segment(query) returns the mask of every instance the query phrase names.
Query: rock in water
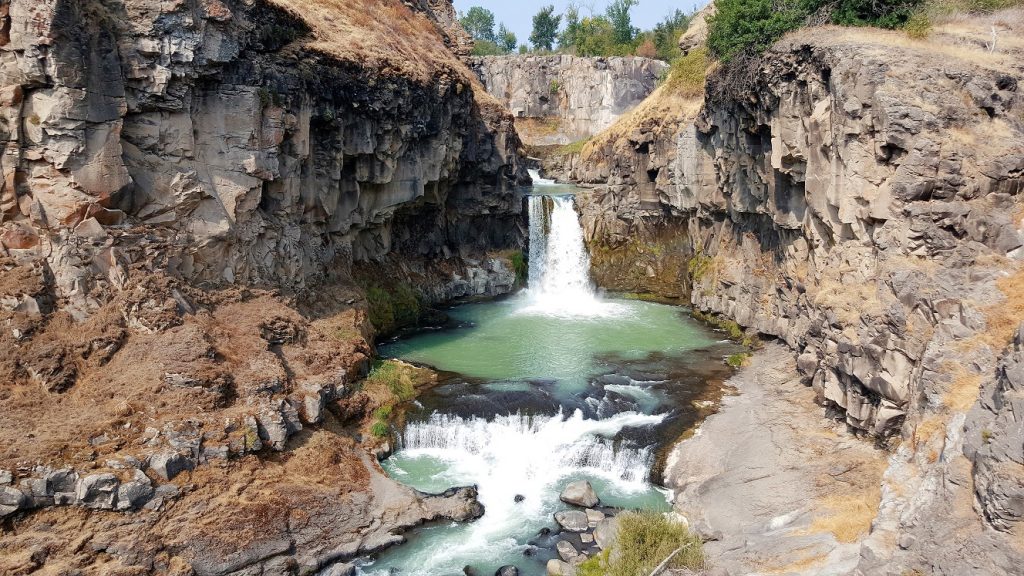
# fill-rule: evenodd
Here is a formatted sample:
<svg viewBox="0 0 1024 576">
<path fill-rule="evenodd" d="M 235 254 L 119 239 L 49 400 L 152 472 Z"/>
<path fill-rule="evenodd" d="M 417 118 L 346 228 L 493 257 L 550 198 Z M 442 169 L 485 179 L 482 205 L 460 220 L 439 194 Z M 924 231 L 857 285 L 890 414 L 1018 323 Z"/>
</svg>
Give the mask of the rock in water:
<svg viewBox="0 0 1024 576">
<path fill-rule="evenodd" d="M 514 498 L 514 502 L 519 503 L 525 500 L 525 496 L 521 495 L 516 495 Z"/>
<path fill-rule="evenodd" d="M 548 576 L 569 576 L 570 574 L 574 574 L 574 569 L 567 563 L 554 558 L 548 561 L 546 568 Z"/>
<path fill-rule="evenodd" d="M 501 566 L 495 573 L 495 576 L 519 576 L 519 572 L 518 568 L 512 565 Z"/>
<path fill-rule="evenodd" d="M 564 562 L 572 562 L 580 554 L 573 545 L 573 544 L 565 540 L 560 540 L 556 546 L 556 550 Z"/>
<path fill-rule="evenodd" d="M 588 528 L 588 520 L 586 514 L 581 511 L 561 511 L 554 514 L 555 521 L 565 530 L 572 532 L 585 532 Z"/>
<path fill-rule="evenodd" d="M 586 508 L 590 508 L 597 505 L 600 501 L 590 482 L 585 480 L 575 482 L 568 484 L 559 497 L 563 502 L 579 506 Z"/>
<path fill-rule="evenodd" d="M 604 550 L 608 549 L 614 541 L 617 535 L 618 525 L 618 519 L 614 517 L 600 521 L 593 534 L 597 546 Z"/>
</svg>

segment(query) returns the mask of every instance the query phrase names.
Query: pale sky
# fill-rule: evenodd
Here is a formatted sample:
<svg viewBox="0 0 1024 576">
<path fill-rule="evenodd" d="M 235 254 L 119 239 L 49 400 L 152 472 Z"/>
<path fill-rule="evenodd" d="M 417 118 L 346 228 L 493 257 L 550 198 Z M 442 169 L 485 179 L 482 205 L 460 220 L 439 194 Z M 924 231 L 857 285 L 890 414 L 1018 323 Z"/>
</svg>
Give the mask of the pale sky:
<svg viewBox="0 0 1024 576">
<path fill-rule="evenodd" d="M 562 13 L 571 0 L 454 0 L 455 9 L 462 14 L 474 6 L 480 6 L 495 13 L 495 31 L 500 23 L 504 22 L 509 29 L 516 34 L 519 43 L 529 45 L 528 39 L 532 29 L 532 17 L 545 5 L 555 5 L 557 15 Z M 633 25 L 642 30 L 650 29 L 676 9 L 689 13 L 703 6 L 707 0 L 639 0 L 639 4 L 632 9 Z M 598 14 L 603 14 L 610 0 L 579 0 L 574 2 L 581 7 L 581 16 L 589 16 L 588 8 Z"/>
</svg>

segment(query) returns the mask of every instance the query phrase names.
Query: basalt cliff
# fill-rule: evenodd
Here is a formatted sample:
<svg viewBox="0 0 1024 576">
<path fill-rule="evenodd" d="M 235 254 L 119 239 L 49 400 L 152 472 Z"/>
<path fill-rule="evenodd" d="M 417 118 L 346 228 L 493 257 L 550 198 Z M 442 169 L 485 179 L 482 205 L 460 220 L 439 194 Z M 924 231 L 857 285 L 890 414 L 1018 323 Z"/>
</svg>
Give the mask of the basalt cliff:
<svg viewBox="0 0 1024 576">
<path fill-rule="evenodd" d="M 870 508 L 858 548 L 841 560 L 829 550 L 788 557 L 780 573 L 937 574 L 1014 574 L 1024 556 L 1019 535 L 1024 528 L 1024 458 L 1019 398 L 1021 354 L 1024 156 L 1024 45 L 1020 41 L 1024 20 L 1018 9 L 937 28 L 927 41 L 914 41 L 897 32 L 817 27 L 790 34 L 759 58 L 710 66 L 706 90 L 691 93 L 666 86 L 576 153 L 546 161 L 548 173 L 593 187 L 577 198 L 597 280 L 612 289 L 688 299 L 696 312 L 729 330 L 785 343 L 819 407 L 803 418 L 824 421 L 843 434 L 862 435 L 887 451 L 888 462 L 875 477 L 876 495 L 856 501 L 840 470 L 823 470 L 804 500 Z M 778 539 L 794 521 L 806 535 L 814 513 L 806 506 L 766 519 L 756 532 Z M 675 479 L 679 508 L 697 519 L 703 482 L 694 468 Z M 775 564 L 754 557 L 755 538 L 747 533 L 723 555 L 746 556 L 734 564 L 742 570 L 768 569 Z M 769 390 L 787 390 L 784 376 L 763 385 Z M 843 442 L 836 441 L 835 467 L 842 468 Z M 831 525 L 839 542 L 851 536 Z"/>
<path fill-rule="evenodd" d="M 428 497 L 390 481 L 367 453 L 381 443 L 364 430 L 364 419 L 391 394 L 360 383 L 372 358 L 370 312 L 379 328 L 415 319 L 421 307 L 463 296 L 501 294 L 517 281 L 507 254 L 520 248 L 525 234 L 513 188 L 527 178 L 511 116 L 486 94 L 464 61 L 470 43 L 446 0 L 333 2 L 203 0 L 198 2 L 15 0 L 0 5 L 0 170 L 0 347 L 0 573 L 195 574 L 347 573 L 344 561 L 402 540 L 401 530 L 437 518 L 469 519 L 481 513 L 471 488 Z"/>
</svg>

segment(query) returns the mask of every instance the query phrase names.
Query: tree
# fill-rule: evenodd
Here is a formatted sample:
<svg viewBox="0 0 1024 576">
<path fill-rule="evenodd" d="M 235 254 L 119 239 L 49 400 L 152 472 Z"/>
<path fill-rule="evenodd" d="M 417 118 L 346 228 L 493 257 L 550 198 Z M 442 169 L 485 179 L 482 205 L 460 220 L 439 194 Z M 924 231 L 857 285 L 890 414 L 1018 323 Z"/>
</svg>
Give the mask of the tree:
<svg viewBox="0 0 1024 576">
<path fill-rule="evenodd" d="M 518 42 L 516 35 L 512 32 L 502 23 L 499 27 L 496 37 L 496 42 L 505 54 L 510 53 L 516 49 Z"/>
<path fill-rule="evenodd" d="M 680 56 L 679 43 L 679 38 L 688 28 L 690 17 L 677 8 L 673 13 L 666 16 L 663 21 L 658 23 L 651 32 L 657 51 L 657 58 L 667 61 L 671 61 Z"/>
<path fill-rule="evenodd" d="M 484 8 L 477 6 L 470 8 L 467 13 L 460 15 L 459 20 L 464 29 L 477 41 L 482 41 L 495 42 L 495 36 L 494 32 L 495 18 L 493 12 Z"/>
<path fill-rule="evenodd" d="M 635 52 L 636 56 L 647 58 L 656 58 L 658 55 L 658 50 L 653 41 L 649 38 L 645 38 L 638 46 Z"/>
<path fill-rule="evenodd" d="M 563 31 L 559 36 L 559 48 L 563 50 L 571 49 L 575 49 L 578 42 L 578 37 L 580 30 L 580 25 L 579 8 L 571 2 L 567 7 L 564 14 L 565 27 Z"/>
<path fill-rule="evenodd" d="M 606 14 L 613 27 L 614 33 L 614 39 L 616 44 L 631 44 L 638 32 L 636 28 L 632 26 L 630 11 L 638 2 L 638 0 L 613 0 L 608 6 L 606 10 Z"/>
<path fill-rule="evenodd" d="M 602 16 L 585 17 L 580 21 L 575 46 L 577 54 L 581 56 L 609 56 L 629 54 L 633 49 L 627 45 L 617 45 L 615 41 L 614 27 L 608 19 Z"/>
<path fill-rule="evenodd" d="M 533 18 L 533 30 L 529 39 L 535 49 L 552 50 L 554 44 L 558 34 L 558 30 L 561 20 L 561 15 L 554 15 L 555 8 L 552 4 L 541 9 Z"/>
</svg>

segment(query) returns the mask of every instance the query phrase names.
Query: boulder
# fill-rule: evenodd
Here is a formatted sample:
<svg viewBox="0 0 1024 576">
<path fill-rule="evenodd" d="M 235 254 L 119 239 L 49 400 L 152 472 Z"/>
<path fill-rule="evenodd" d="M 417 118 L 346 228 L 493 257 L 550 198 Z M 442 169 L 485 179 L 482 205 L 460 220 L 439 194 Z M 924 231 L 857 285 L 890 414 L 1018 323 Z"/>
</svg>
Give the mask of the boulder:
<svg viewBox="0 0 1024 576">
<path fill-rule="evenodd" d="M 76 491 L 76 500 L 81 504 L 89 508 L 110 510 L 115 507 L 118 489 L 120 482 L 115 475 L 108 473 L 102 473 L 83 477 L 78 483 Z"/>
<path fill-rule="evenodd" d="M 552 559 L 548 561 L 546 568 L 546 572 L 548 576 L 571 576 L 575 574 L 575 569 L 568 563 L 556 559 Z"/>
<path fill-rule="evenodd" d="M 0 518 L 8 516 L 18 511 L 29 507 L 31 503 L 30 498 L 17 488 L 9 486 L 0 486 Z"/>
<path fill-rule="evenodd" d="M 566 531 L 573 532 L 585 532 L 589 527 L 587 516 L 583 511 L 561 511 L 554 514 L 555 521 Z"/>
<path fill-rule="evenodd" d="M 604 550 L 609 548 L 614 542 L 617 535 L 618 525 L 618 519 L 614 517 L 603 520 L 599 522 L 593 533 L 596 545 Z"/>
<path fill-rule="evenodd" d="M 563 502 L 587 508 L 590 508 L 597 505 L 600 501 L 590 482 L 585 480 L 569 483 L 561 493 L 560 498 Z"/>
<path fill-rule="evenodd" d="M 591 528 L 595 528 L 599 522 L 605 519 L 606 515 L 599 511 L 589 508 L 585 510 L 585 514 L 586 514 Z"/>
<path fill-rule="evenodd" d="M 519 576 L 519 571 L 517 567 L 512 565 L 506 565 L 501 567 L 495 572 L 495 576 Z"/>
<path fill-rule="evenodd" d="M 151 480 L 140 470 L 135 470 L 134 480 L 121 484 L 118 490 L 117 496 L 116 509 L 120 511 L 137 509 L 147 502 L 154 494 L 154 491 Z"/>
<path fill-rule="evenodd" d="M 556 550 L 563 561 L 568 562 L 572 562 L 579 554 L 579 552 L 571 542 L 564 540 L 560 540 L 556 545 Z"/>
<path fill-rule="evenodd" d="M 10 485 L 13 481 L 13 474 L 6 470 L 0 470 L 0 485 Z"/>
<path fill-rule="evenodd" d="M 150 459 L 149 465 L 156 475 L 166 481 L 171 481 L 182 472 L 193 469 L 194 465 L 192 461 L 179 453 L 173 452 L 166 452 L 153 455 Z"/>
</svg>

